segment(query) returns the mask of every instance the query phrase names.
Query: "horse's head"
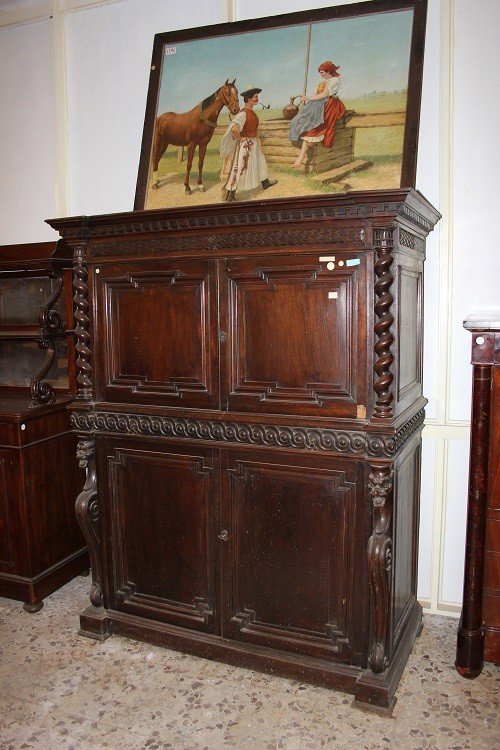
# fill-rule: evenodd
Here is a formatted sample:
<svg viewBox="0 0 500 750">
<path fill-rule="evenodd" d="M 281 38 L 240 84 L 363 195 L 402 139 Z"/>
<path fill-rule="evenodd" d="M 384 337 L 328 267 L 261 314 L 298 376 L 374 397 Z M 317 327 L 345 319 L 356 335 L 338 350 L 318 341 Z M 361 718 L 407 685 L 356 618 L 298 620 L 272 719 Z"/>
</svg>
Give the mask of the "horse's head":
<svg viewBox="0 0 500 750">
<path fill-rule="evenodd" d="M 240 109 L 238 98 L 238 92 L 235 86 L 235 79 L 230 83 L 228 78 L 225 83 L 220 87 L 219 92 L 223 105 L 227 107 L 232 115 L 236 115 Z"/>
</svg>

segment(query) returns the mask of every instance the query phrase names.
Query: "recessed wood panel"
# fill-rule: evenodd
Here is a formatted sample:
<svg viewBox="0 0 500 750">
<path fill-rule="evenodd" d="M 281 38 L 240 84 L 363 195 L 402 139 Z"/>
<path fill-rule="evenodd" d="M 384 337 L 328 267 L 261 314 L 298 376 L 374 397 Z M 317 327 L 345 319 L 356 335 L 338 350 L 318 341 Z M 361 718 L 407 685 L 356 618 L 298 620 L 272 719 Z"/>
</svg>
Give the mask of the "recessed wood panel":
<svg viewBox="0 0 500 750">
<path fill-rule="evenodd" d="M 215 261 L 187 261 L 145 268 L 139 263 L 125 274 L 123 268 L 103 268 L 101 272 L 102 286 L 100 313 L 103 319 L 104 379 L 106 396 L 109 400 L 128 401 L 207 408 L 218 406 L 218 367 L 217 350 Z"/>
<path fill-rule="evenodd" d="M 346 267 L 345 260 L 330 271 L 317 255 L 286 258 L 259 258 L 228 263 L 230 336 L 229 408 L 274 413 L 331 414 L 356 417 L 356 407 L 365 391 L 358 381 L 360 367 L 365 355 L 366 323 L 358 302 L 359 287 L 363 285 L 362 261 L 358 258 L 351 258 L 357 265 Z"/>
<path fill-rule="evenodd" d="M 325 460 L 260 455 L 248 457 L 231 452 L 228 463 L 231 521 L 229 554 L 232 561 L 230 635 L 235 638 L 312 655 L 348 660 L 352 658 L 353 632 L 351 603 L 357 594 L 356 562 L 353 552 L 356 481 L 353 467 L 346 461 L 337 469 L 329 469 Z"/>
<path fill-rule="evenodd" d="M 10 518 L 8 481 L 6 461 L 5 457 L 0 457 L 0 569 L 8 572 L 12 572 L 13 563 L 12 532 L 11 526 L 12 522 Z"/>
<path fill-rule="evenodd" d="M 118 609 L 203 630 L 213 630 L 215 604 L 213 555 L 214 487 L 217 483 L 211 451 L 193 447 L 184 449 L 171 446 L 162 451 L 136 447 L 117 447 L 108 458 L 111 487 L 110 515 L 114 539 L 115 592 Z"/>
<path fill-rule="evenodd" d="M 415 389 L 421 388 L 421 272 L 408 269 L 400 266 L 398 270 L 398 315 L 399 319 L 398 330 L 399 353 L 398 382 L 398 401 L 405 399 Z"/>
<path fill-rule="evenodd" d="M 416 546 L 418 515 L 418 502 L 420 471 L 420 448 L 406 456 L 398 467 L 395 482 L 394 544 L 393 557 L 393 580 L 394 592 L 393 596 L 394 608 L 393 620 L 396 639 L 401 620 L 407 612 L 408 606 L 416 594 Z"/>
</svg>

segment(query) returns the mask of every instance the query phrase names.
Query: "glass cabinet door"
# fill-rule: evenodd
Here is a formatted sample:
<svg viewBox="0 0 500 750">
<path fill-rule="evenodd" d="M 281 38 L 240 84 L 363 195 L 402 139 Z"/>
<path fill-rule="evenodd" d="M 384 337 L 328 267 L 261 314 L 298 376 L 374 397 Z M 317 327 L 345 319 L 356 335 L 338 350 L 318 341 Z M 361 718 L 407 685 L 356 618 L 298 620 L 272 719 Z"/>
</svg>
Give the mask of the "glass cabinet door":
<svg viewBox="0 0 500 750">
<path fill-rule="evenodd" d="M 40 276 L 41 277 L 0 278 L 0 328 L 7 326 L 37 326 L 40 310 L 54 292 L 58 280 Z M 63 297 L 62 294 L 54 305 L 63 322 L 65 319 Z"/>
</svg>

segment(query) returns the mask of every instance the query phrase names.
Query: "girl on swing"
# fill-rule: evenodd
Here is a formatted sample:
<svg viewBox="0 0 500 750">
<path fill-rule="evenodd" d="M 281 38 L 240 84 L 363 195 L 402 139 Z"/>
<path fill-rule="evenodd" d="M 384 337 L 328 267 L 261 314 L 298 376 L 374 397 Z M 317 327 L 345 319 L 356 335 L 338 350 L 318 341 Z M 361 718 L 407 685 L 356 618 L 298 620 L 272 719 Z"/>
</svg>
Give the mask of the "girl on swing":
<svg viewBox="0 0 500 750">
<path fill-rule="evenodd" d="M 341 100 L 337 98 L 337 93 L 340 87 L 340 79 L 339 68 L 330 61 L 325 61 L 317 68 L 323 80 L 319 84 L 314 95 L 309 97 L 301 96 L 303 106 L 301 110 L 292 120 L 290 126 L 290 139 L 293 145 L 300 147 L 300 151 L 293 165 L 294 169 L 300 167 L 306 158 L 308 149 L 321 141 L 326 148 L 332 147 L 336 128 L 336 122 L 345 115 L 346 109 Z"/>
</svg>

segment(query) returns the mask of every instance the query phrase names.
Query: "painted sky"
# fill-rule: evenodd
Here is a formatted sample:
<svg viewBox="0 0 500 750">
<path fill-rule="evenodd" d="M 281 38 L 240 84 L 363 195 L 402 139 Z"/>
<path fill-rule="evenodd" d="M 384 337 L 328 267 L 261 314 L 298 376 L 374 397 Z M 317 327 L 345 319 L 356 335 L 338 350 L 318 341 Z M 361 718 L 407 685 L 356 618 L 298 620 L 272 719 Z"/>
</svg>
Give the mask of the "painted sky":
<svg viewBox="0 0 500 750">
<path fill-rule="evenodd" d="M 227 79 L 236 78 L 236 86 L 240 92 L 254 86 L 262 88 L 261 100 L 274 106 L 283 106 L 288 103 L 291 96 L 303 92 L 304 84 L 308 25 L 301 25 L 169 45 L 175 48 L 175 54 L 166 55 L 164 59 L 158 107 L 158 114 L 168 111 L 182 112 L 191 108 L 217 89 Z M 406 10 L 312 24 L 311 45 L 307 91 L 313 94 L 315 86 L 320 79 L 317 70 L 318 64 L 328 59 L 339 65 L 342 78 L 340 97 L 346 100 L 374 92 L 405 90 L 407 85 L 413 11 Z"/>
</svg>

